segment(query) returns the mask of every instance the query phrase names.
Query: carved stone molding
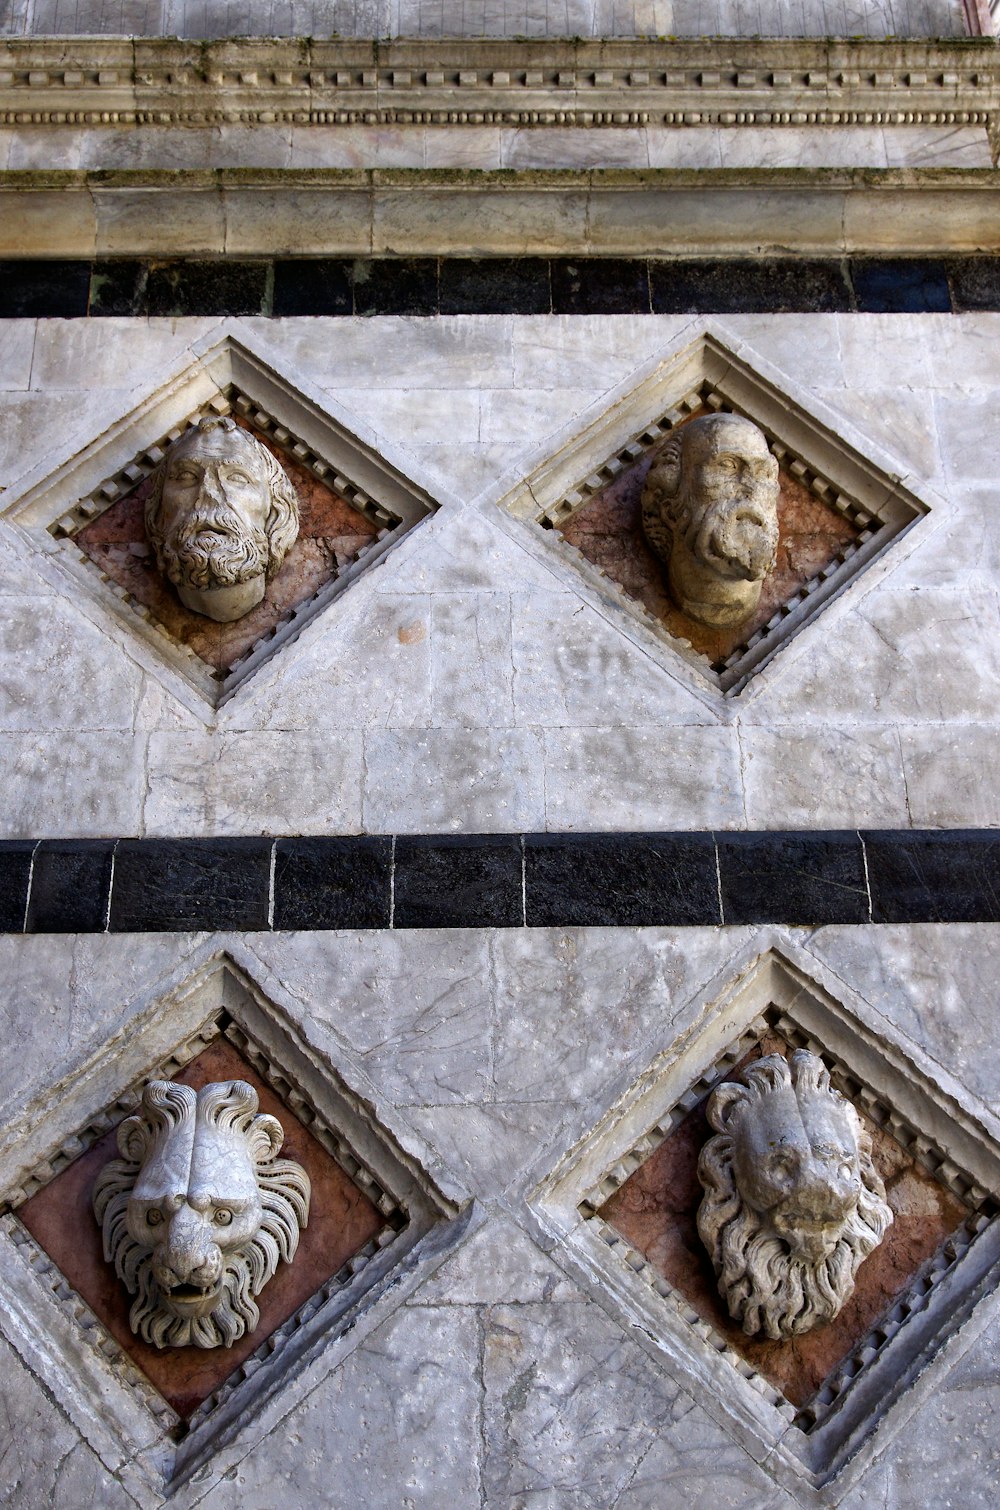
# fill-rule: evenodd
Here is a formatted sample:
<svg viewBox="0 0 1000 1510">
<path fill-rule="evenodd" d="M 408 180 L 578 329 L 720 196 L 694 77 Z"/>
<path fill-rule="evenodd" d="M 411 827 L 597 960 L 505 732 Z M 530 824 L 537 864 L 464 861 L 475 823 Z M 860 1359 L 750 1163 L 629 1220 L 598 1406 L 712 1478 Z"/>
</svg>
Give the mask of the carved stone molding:
<svg viewBox="0 0 1000 1510">
<path fill-rule="evenodd" d="M 888 459 L 865 456 L 863 438 L 812 414 L 804 401 L 778 385 L 779 374 L 763 377 L 748 350 L 734 352 L 708 332 L 662 362 L 645 380 L 618 390 L 599 419 L 571 436 L 499 500 L 500 507 L 533 530 L 536 546 L 570 568 L 577 583 L 617 609 L 621 627 L 676 653 L 708 684 L 731 698 L 899 536 L 929 512 L 929 505 L 903 481 Z M 779 557 L 750 616 L 726 628 L 710 627 L 666 597 L 661 567 L 644 542 L 641 522 L 643 487 L 683 428 L 712 413 L 739 415 L 762 431 L 779 473 Z"/>
<path fill-rule="evenodd" d="M 177 169 L 153 170 L 21 170 L 0 172 L 0 255 L 10 258 L 318 257 L 491 256 L 723 257 L 876 255 L 995 251 L 1000 231 L 995 175 L 986 168 L 837 169 L 833 168 L 509 170 L 407 169 Z"/>
<path fill-rule="evenodd" d="M 0 1149 L 0 1244 L 7 1248 L 6 1283 L 0 1306 L 2 1329 L 89 1441 L 110 1473 L 119 1474 L 140 1505 L 152 1507 L 197 1472 L 202 1485 L 227 1469 L 226 1447 L 280 1394 L 283 1406 L 296 1398 L 299 1375 L 322 1353 L 325 1367 L 335 1367 L 438 1263 L 465 1227 L 457 1218 L 468 1199 L 417 1136 L 379 1106 L 378 1093 L 352 1065 L 336 1068 L 310 1046 L 291 1017 L 229 957 L 220 954 L 157 996 L 132 1022 L 127 1047 L 116 1041 L 68 1076 L 4 1134 Z M 156 1349 L 129 1335 L 127 1299 L 112 1275 L 111 1293 L 87 1258 L 92 1236 L 71 1214 L 83 1210 L 118 1128 L 134 1122 L 150 1078 L 187 1097 L 238 1066 L 253 1079 L 269 1123 L 277 1109 L 287 1141 L 309 1166 L 314 1203 L 296 1255 L 258 1295 L 262 1324 L 233 1347 Z"/>
<path fill-rule="evenodd" d="M 55 580 L 73 584 L 84 610 L 113 617 L 154 654 L 156 664 L 185 702 L 202 714 L 229 699 L 253 672 L 294 639 L 397 540 L 436 508 L 434 500 L 381 455 L 375 444 L 333 416 L 334 404 L 324 395 L 308 396 L 242 339 L 211 338 L 139 404 L 53 470 L 44 465 L 22 481 L 2 513 Z M 231 623 L 216 624 L 180 601 L 157 569 L 144 523 L 145 501 L 169 447 L 205 417 L 229 416 L 259 441 L 293 479 L 314 523 L 301 522 L 298 536 L 260 604 Z"/>
<path fill-rule="evenodd" d="M 1000 1156 L 995 1119 L 961 1098 L 918 1051 L 851 999 L 847 987 L 820 980 L 821 966 L 783 943 L 759 952 L 760 942 L 681 1015 L 686 1027 L 554 1169 L 543 1172 L 530 1200 L 540 1233 L 558 1258 L 670 1371 L 685 1374 L 695 1395 L 755 1458 L 766 1452 L 772 1471 L 805 1505 L 835 1505 L 863 1473 L 878 1441 L 880 1449 L 996 1312 L 1000 1257 Z M 856 1292 L 834 1322 L 784 1342 L 747 1338 L 714 1292 L 714 1275 L 694 1227 L 701 1190 L 695 1170 L 708 1127 L 704 1113 L 714 1091 L 769 1054 L 791 1059 L 803 1051 L 821 1061 L 835 1091 L 853 1104 L 869 1137 L 895 1219 L 881 1245 L 858 1271 Z"/>
<path fill-rule="evenodd" d="M 0 49 L 0 123 L 46 125 L 366 124 L 539 127 L 823 125 L 886 124 L 979 124 L 1000 108 L 1000 66 L 993 41 L 862 41 L 706 39 L 578 41 L 399 40 L 388 42 L 240 39 L 199 44 L 171 39 L 36 38 L 7 41 Z"/>
</svg>

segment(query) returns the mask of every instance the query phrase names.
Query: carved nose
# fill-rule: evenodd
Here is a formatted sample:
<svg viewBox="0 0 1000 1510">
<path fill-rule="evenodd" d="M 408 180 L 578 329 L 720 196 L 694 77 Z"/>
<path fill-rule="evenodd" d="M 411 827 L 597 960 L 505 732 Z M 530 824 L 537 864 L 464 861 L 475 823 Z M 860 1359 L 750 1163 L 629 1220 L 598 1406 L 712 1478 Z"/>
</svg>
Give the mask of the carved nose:
<svg viewBox="0 0 1000 1510">
<path fill-rule="evenodd" d="M 171 1219 L 165 1242 L 156 1254 L 155 1272 L 158 1283 L 167 1286 L 190 1283 L 203 1286 L 214 1284 L 221 1272 L 222 1264 L 221 1253 L 217 1245 L 208 1238 L 202 1219 L 188 1206 L 183 1204 Z"/>
</svg>

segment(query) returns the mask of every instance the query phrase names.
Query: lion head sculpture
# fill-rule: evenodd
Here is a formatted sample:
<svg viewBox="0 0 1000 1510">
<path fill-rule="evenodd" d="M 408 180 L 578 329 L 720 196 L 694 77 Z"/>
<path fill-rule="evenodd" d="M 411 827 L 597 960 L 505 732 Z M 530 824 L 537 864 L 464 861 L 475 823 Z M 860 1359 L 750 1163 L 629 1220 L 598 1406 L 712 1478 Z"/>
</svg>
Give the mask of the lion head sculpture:
<svg viewBox="0 0 1000 1510">
<path fill-rule="evenodd" d="M 747 619 L 759 602 L 763 580 L 774 564 L 778 538 L 778 463 L 770 453 L 764 433 L 752 422 L 738 415 L 719 413 L 696 419 L 678 429 L 666 444 L 648 474 L 640 503 L 644 532 L 654 551 L 667 563 L 668 587 L 677 605 L 692 618 L 712 627 L 733 627 Z"/>
<path fill-rule="evenodd" d="M 197 1091 L 176 1082 L 154 1081 L 145 1086 L 139 1112 L 122 1122 L 117 1136 L 121 1159 L 110 1160 L 98 1176 L 93 1197 L 94 1211 L 103 1233 L 104 1255 L 134 1298 L 130 1313 L 132 1331 L 154 1347 L 227 1347 L 257 1327 L 260 1317 L 254 1298 L 275 1273 L 279 1260 L 292 1261 L 308 1217 L 311 1181 L 298 1163 L 277 1158 L 285 1136 L 277 1118 L 260 1113 L 257 1092 L 243 1080 L 208 1084 Z"/>
<path fill-rule="evenodd" d="M 158 468 L 145 507 L 145 528 L 160 570 L 170 579 L 185 607 L 222 623 L 239 619 L 257 605 L 298 535 L 298 499 L 291 481 L 276 459 L 256 438 L 229 418 L 207 417 L 191 427 L 171 444 Z"/>
<path fill-rule="evenodd" d="M 799 1050 L 788 1060 L 777 1054 L 764 1057 L 744 1070 L 744 1084 L 724 1082 L 709 1097 L 707 1116 L 717 1132 L 702 1149 L 697 1172 L 705 1192 L 697 1216 L 699 1234 L 711 1256 L 729 1312 L 749 1336 L 762 1332 L 770 1339 L 789 1338 L 835 1318 L 853 1291 L 856 1270 L 882 1239 L 893 1219 L 882 1183 L 871 1161 L 870 1141 L 852 1104 L 830 1086 L 829 1074 L 818 1056 Z"/>
</svg>

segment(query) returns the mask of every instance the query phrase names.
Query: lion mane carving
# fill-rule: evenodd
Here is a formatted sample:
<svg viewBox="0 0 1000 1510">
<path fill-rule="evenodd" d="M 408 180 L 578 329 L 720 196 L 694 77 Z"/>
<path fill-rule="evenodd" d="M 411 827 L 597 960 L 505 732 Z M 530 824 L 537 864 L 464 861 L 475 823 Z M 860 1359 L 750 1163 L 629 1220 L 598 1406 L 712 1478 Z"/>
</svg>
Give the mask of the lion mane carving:
<svg viewBox="0 0 1000 1510">
<path fill-rule="evenodd" d="M 853 1105 L 831 1087 L 828 1072 L 818 1056 L 799 1050 L 788 1060 L 777 1054 L 764 1057 L 743 1071 L 744 1084 L 724 1082 L 709 1097 L 708 1118 L 717 1133 L 702 1149 L 697 1173 L 705 1192 L 697 1216 L 698 1230 L 715 1266 L 720 1293 L 747 1336 L 762 1333 L 770 1339 L 788 1339 L 834 1319 L 852 1293 L 857 1268 L 882 1240 L 893 1219 L 881 1180 L 871 1160 L 870 1142 Z"/>
<path fill-rule="evenodd" d="M 285 1137 L 278 1119 L 260 1112 L 257 1092 L 247 1082 L 237 1080 L 208 1084 L 197 1091 L 178 1082 L 154 1081 L 145 1086 L 139 1111 L 122 1122 L 117 1136 L 121 1157 L 106 1163 L 95 1184 L 93 1207 L 103 1235 L 104 1254 L 134 1299 L 130 1313 L 132 1331 L 155 1347 L 227 1347 L 256 1328 L 261 1317 L 254 1299 L 274 1274 L 280 1259 L 291 1263 L 308 1216 L 311 1183 L 305 1171 L 292 1160 L 277 1158 Z"/>
</svg>

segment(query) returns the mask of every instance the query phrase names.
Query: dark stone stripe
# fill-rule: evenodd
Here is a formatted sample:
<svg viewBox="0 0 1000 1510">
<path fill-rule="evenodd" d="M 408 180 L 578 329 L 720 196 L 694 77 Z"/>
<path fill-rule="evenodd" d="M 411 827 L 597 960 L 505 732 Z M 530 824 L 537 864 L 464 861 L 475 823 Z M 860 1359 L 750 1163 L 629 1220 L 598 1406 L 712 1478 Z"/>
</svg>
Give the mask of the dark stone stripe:
<svg viewBox="0 0 1000 1510">
<path fill-rule="evenodd" d="M 721 923 L 715 842 L 710 832 L 606 835 L 532 835 L 525 838 L 525 919 L 528 926 L 615 925 L 625 926 L 717 924 Z"/>
<path fill-rule="evenodd" d="M 111 932 L 180 931 L 224 928 L 238 930 L 268 929 L 270 922 L 270 890 L 273 841 L 262 839 L 175 839 L 121 840 L 115 847 L 108 926 Z"/>
<path fill-rule="evenodd" d="M 983 254 L 944 258 L 756 258 L 710 259 L 521 258 L 215 259 L 58 261 L 5 260 L 0 279 L 0 317 L 247 315 L 301 316 L 360 315 L 828 312 L 910 312 L 1000 310 L 1000 256 Z"/>
<path fill-rule="evenodd" d="M 809 927 L 837 924 L 1000 922 L 1000 830 L 891 830 L 883 831 L 696 832 L 592 834 L 367 836 L 285 838 L 7 841 L 0 843 L 0 931 L 9 933 L 452 927 L 699 926 L 773 923 Z"/>
</svg>

